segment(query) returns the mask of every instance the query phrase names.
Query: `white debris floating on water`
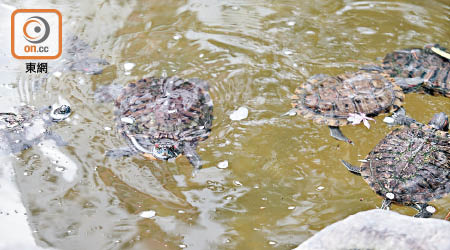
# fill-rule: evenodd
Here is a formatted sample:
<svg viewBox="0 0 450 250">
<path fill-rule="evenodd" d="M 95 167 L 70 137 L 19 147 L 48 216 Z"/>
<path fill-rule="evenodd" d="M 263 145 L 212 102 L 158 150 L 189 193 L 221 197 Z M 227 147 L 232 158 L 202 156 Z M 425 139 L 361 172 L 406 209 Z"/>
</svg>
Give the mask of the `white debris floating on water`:
<svg viewBox="0 0 450 250">
<path fill-rule="evenodd" d="M 237 109 L 239 110 L 233 111 L 234 112 L 230 114 L 230 119 L 235 121 L 244 119 L 248 117 L 248 109 L 244 107 L 241 107 Z"/>
<path fill-rule="evenodd" d="M 132 124 L 134 123 L 134 119 L 129 117 L 123 117 L 122 116 L 121 121 L 125 123 Z"/>
<path fill-rule="evenodd" d="M 383 123 L 384 122 L 388 124 L 392 124 L 396 121 L 391 117 L 386 117 L 383 119 Z"/>
<path fill-rule="evenodd" d="M 319 191 L 324 189 L 326 187 L 320 186 L 316 188 L 318 189 L 316 190 L 320 190 Z"/>
<path fill-rule="evenodd" d="M 226 160 L 221 162 L 219 162 L 217 167 L 221 169 L 224 169 L 228 167 L 228 161 Z"/>
<path fill-rule="evenodd" d="M 62 73 L 58 71 L 54 72 L 53 75 L 57 78 L 61 77 Z"/>
<path fill-rule="evenodd" d="M 135 65 L 134 63 L 126 62 L 128 63 L 124 63 L 124 68 L 127 72 L 128 71 L 132 70 L 135 66 Z"/>
<path fill-rule="evenodd" d="M 139 214 L 140 217 L 147 218 L 151 218 L 155 216 L 156 214 L 157 213 L 153 210 L 148 210 L 150 211 L 144 211 Z"/>
<path fill-rule="evenodd" d="M 432 206 L 427 206 L 426 209 L 429 213 L 435 213 L 436 211 L 436 209 Z"/>
</svg>

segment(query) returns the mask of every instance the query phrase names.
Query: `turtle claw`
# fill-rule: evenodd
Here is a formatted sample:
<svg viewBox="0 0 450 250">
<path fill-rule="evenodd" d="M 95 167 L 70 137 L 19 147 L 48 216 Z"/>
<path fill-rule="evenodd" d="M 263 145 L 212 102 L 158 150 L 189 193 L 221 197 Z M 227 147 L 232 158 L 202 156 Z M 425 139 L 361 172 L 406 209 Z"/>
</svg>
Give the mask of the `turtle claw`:
<svg viewBox="0 0 450 250">
<path fill-rule="evenodd" d="M 353 142 L 344 135 L 343 134 L 339 128 L 338 126 L 329 126 L 330 131 L 330 135 L 334 138 L 341 141 L 344 141 L 352 145 L 353 145 Z"/>
<path fill-rule="evenodd" d="M 202 162 L 200 157 L 196 151 L 196 146 L 194 145 L 192 145 L 188 144 L 190 145 L 185 145 L 184 151 L 183 153 L 187 158 L 191 164 L 194 168 L 194 172 L 199 170 L 202 168 Z"/>
<path fill-rule="evenodd" d="M 384 199 L 382 203 L 381 209 L 386 210 L 390 210 L 390 207 L 392 203 L 392 201 L 388 199 Z"/>
<path fill-rule="evenodd" d="M 410 206 L 414 208 L 419 211 L 418 212 L 416 215 L 413 216 L 416 218 L 429 218 L 432 216 L 436 209 L 432 206 L 431 206 L 426 203 L 416 203 L 418 204 L 414 204 Z"/>
<path fill-rule="evenodd" d="M 359 167 L 356 167 L 344 160 L 341 160 L 341 162 L 347 169 L 349 171 L 354 174 L 359 175 L 361 175 L 361 171 Z"/>
</svg>

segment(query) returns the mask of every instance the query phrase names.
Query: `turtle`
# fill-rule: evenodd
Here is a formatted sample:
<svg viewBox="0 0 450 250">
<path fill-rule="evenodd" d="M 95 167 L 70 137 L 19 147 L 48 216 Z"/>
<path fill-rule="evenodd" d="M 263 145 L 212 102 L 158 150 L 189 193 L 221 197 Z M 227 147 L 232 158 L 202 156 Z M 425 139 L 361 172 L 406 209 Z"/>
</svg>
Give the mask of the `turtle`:
<svg viewBox="0 0 450 250">
<path fill-rule="evenodd" d="M 291 115 L 300 115 L 306 118 L 311 119 L 316 123 L 329 126 L 331 136 L 338 140 L 341 140 L 352 144 L 352 141 L 342 134 L 338 127 L 352 123 L 353 117 L 357 116 L 369 126 L 367 120 L 382 113 L 389 113 L 398 110 L 403 104 L 404 98 L 404 94 L 402 90 L 393 79 L 388 77 L 384 74 L 377 72 L 358 71 L 351 73 L 346 73 L 335 76 L 331 76 L 324 74 L 318 74 L 311 77 L 304 83 L 297 87 L 294 94 L 291 98 L 292 109 L 285 114 Z"/>
<path fill-rule="evenodd" d="M 16 108 L 17 112 L 4 112 L 0 113 L 0 155 L 14 154 L 27 149 L 38 143 L 43 139 L 52 139 L 56 141 L 57 145 L 65 145 L 62 139 L 48 130 L 48 127 L 53 124 L 64 120 L 71 115 L 71 107 L 65 104 L 61 105 L 55 105 L 57 104 L 37 110 L 35 107 L 28 105 L 23 105 Z"/>
<path fill-rule="evenodd" d="M 37 78 L 33 79 L 33 85 L 37 88 L 41 87 L 52 75 L 58 76 L 64 72 L 73 72 L 80 73 L 88 75 L 97 75 L 102 73 L 104 66 L 110 64 L 104 59 L 91 56 L 92 50 L 86 42 L 74 35 L 69 35 L 65 38 L 64 43 L 63 53 L 60 59 L 53 63 L 48 66 L 49 72 L 45 74 L 37 74 Z"/>
<path fill-rule="evenodd" d="M 443 112 L 434 115 L 431 121 L 427 124 L 422 124 L 411 118 L 400 119 L 403 126 L 393 130 L 373 148 L 358 168 L 343 160 L 342 162 L 350 172 L 361 176 L 377 194 L 383 197 L 382 209 L 388 209 L 392 203 L 410 206 L 418 210 L 416 217 L 431 217 L 435 209 L 426 203 L 433 200 L 440 198 L 450 193 L 450 136 L 448 132 L 448 116 Z"/>
<path fill-rule="evenodd" d="M 422 48 L 413 48 L 398 50 L 387 54 L 382 61 L 381 65 L 366 66 L 362 69 L 367 69 L 371 71 L 375 70 L 387 74 L 391 77 L 408 79 L 408 81 L 403 81 L 398 84 L 403 89 L 405 93 L 413 92 L 426 92 L 434 95 L 439 94 L 450 98 L 450 54 L 446 53 L 446 48 L 442 47 L 438 44 L 430 44 L 425 46 Z"/>
<path fill-rule="evenodd" d="M 97 91 L 96 98 L 103 102 L 113 99 L 115 103 L 115 114 L 118 132 L 126 139 L 128 147 L 107 151 L 106 156 L 129 156 L 140 152 L 144 157 L 154 160 L 171 160 L 181 155 L 185 155 L 194 168 L 194 173 L 202 167 L 201 159 L 196 151 L 197 143 L 208 138 L 211 131 L 213 116 L 213 103 L 208 92 L 209 87 L 207 82 L 196 78 L 185 80 L 174 76 L 172 77 L 151 77 L 132 82 L 123 87 L 116 85 L 105 86 Z"/>
<path fill-rule="evenodd" d="M 66 39 L 65 44 L 65 48 L 63 56 L 64 60 L 64 68 L 63 70 L 67 69 L 71 71 L 84 73 L 90 75 L 97 75 L 102 73 L 104 66 L 109 64 L 105 59 L 93 57 L 91 56 L 92 50 L 86 42 L 75 35 L 69 35 Z"/>
</svg>

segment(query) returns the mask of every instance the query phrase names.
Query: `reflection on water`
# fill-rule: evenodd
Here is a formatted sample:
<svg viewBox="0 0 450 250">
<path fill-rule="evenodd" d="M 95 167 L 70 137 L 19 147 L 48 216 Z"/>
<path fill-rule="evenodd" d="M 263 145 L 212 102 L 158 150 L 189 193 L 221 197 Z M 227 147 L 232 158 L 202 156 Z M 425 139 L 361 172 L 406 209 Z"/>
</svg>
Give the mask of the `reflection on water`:
<svg viewBox="0 0 450 250">
<path fill-rule="evenodd" d="M 101 75 L 86 75 L 79 72 L 62 71 L 60 75 L 48 75 L 40 86 L 32 85 L 41 75 L 26 75 L 22 72 L 23 62 L 11 59 L 8 50 L 0 49 L 0 71 L 5 77 L 0 80 L 2 110 L 10 108 L 16 103 L 25 102 L 39 107 L 54 103 L 61 97 L 70 103 L 74 113 L 69 121 L 52 126 L 52 130 L 69 144 L 49 152 L 44 143 L 18 154 L 20 163 L 14 164 L 15 178 L 25 208 L 31 233 L 38 246 L 60 249 L 154 249 L 233 249 L 292 248 L 326 226 L 356 212 L 380 206 L 381 200 L 360 177 L 351 174 L 339 163 L 340 158 L 354 163 L 365 156 L 375 144 L 391 130 L 378 116 L 370 131 L 363 126 L 345 126 L 342 132 L 355 141 L 355 147 L 329 137 L 328 129 L 298 117 L 281 117 L 290 107 L 289 97 L 298 84 L 316 73 L 336 74 L 354 70 L 364 63 L 373 62 L 392 50 L 435 43 L 448 47 L 450 7 L 446 1 L 411 2 L 407 1 L 285 1 L 241 0 L 213 1 L 200 0 L 170 1 L 137 1 L 132 4 L 122 1 L 96 1 L 80 2 L 52 1 L 40 7 L 57 8 L 62 12 L 65 30 L 79 37 L 92 46 L 92 55 L 104 58 L 110 63 Z M 183 156 L 174 163 L 146 161 L 142 156 L 123 158 L 104 158 L 106 150 L 123 146 L 125 142 L 115 129 L 112 104 L 95 103 L 94 91 L 101 86 L 112 83 L 122 84 L 152 75 L 175 75 L 185 78 L 197 77 L 209 81 L 211 88 L 210 93 L 215 105 L 212 135 L 197 148 L 206 165 L 196 177 L 191 177 L 191 166 Z M 428 121 L 433 113 L 450 110 L 449 98 L 410 94 L 406 98 L 405 109 L 419 121 Z M 26 2 L 8 1 L 0 5 L 2 21 L 13 9 L 31 6 Z M 448 213 L 449 197 L 433 202 L 437 209 L 436 218 L 442 218 Z M 249 117 L 233 122 L 228 116 L 240 107 L 247 107 Z M 412 208 L 393 206 L 393 210 L 410 215 L 416 213 Z M 146 219 L 139 215 L 145 211 L 155 211 L 155 216 Z M 218 164 L 226 160 L 229 164 L 227 168 L 217 168 Z M 0 27 L 3 34 L 9 34 L 4 21 Z M 57 70 L 63 58 L 49 69 Z M 3 178 L 0 184 L 0 192 L 6 190 Z M 134 63 L 136 67 L 126 69 L 125 63 Z M 1 41 L 6 44 L 9 38 L 1 35 Z"/>
</svg>

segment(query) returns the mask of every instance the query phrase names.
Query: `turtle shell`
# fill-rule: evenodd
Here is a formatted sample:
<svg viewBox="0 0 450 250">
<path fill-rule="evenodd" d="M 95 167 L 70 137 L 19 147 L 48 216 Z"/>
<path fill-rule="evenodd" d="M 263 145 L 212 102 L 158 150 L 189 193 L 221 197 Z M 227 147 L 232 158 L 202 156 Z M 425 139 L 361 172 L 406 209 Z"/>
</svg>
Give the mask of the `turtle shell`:
<svg viewBox="0 0 450 250">
<path fill-rule="evenodd" d="M 381 113 L 394 111 L 403 104 L 404 96 L 401 88 L 394 83 L 391 78 L 384 77 L 384 74 L 359 71 L 354 73 L 346 73 L 334 77 L 322 74 L 315 75 L 299 86 L 292 97 L 292 106 L 296 109 L 298 114 L 310 119 L 317 123 L 332 126 L 339 126 L 346 125 L 350 123 L 347 119 L 350 114 L 363 113 L 369 116 L 375 116 Z"/>
<path fill-rule="evenodd" d="M 366 160 L 361 166 L 361 175 L 376 193 L 384 197 L 389 193 L 393 194 L 393 202 L 400 203 L 406 205 L 413 203 L 424 203 L 442 197 L 450 192 L 450 137 L 448 133 L 435 129 L 430 126 L 421 124 L 413 124 L 409 127 L 404 127 L 396 129 L 389 133 L 384 139 L 379 142 L 366 158 Z"/>
<path fill-rule="evenodd" d="M 196 79 L 185 80 L 174 77 L 167 78 L 147 78 L 128 84 L 122 91 L 115 101 L 118 130 L 129 139 L 136 140 L 138 144 L 146 150 L 150 150 L 152 146 L 162 139 L 168 139 L 180 143 L 188 141 L 194 143 L 198 141 L 206 139 L 209 135 L 211 130 L 213 115 L 213 104 L 208 92 L 208 84 L 202 80 Z M 132 145 L 136 146 L 134 142 Z"/>
<path fill-rule="evenodd" d="M 400 50 L 387 54 L 383 60 L 382 66 L 386 73 L 393 77 L 398 77 L 409 78 L 420 77 L 425 80 L 424 87 L 429 91 L 433 93 L 438 93 L 448 97 L 450 97 L 450 64 L 449 60 L 431 51 L 430 47 L 435 47 L 445 51 L 445 48 L 443 48 L 438 45 L 429 45 L 422 49 L 417 48 Z"/>
</svg>

